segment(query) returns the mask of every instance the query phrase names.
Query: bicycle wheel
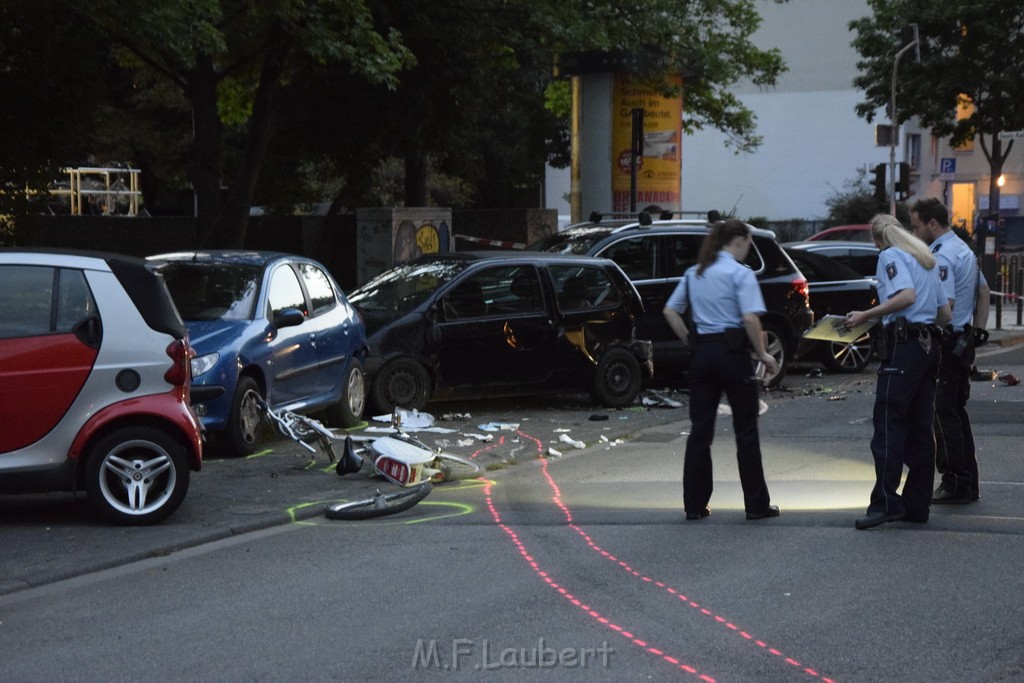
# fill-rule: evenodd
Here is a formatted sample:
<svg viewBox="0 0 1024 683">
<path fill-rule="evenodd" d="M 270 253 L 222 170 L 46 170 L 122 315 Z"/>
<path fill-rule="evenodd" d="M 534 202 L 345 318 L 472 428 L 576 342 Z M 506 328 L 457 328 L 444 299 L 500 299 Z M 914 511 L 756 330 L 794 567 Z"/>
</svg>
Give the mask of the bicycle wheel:
<svg viewBox="0 0 1024 683">
<path fill-rule="evenodd" d="M 432 489 L 432 484 L 428 481 L 413 488 L 403 489 L 388 493 L 378 493 L 371 498 L 353 501 L 330 506 L 325 512 L 326 518 L 334 520 L 359 520 L 375 518 L 399 513 L 409 509 L 425 498 Z"/>
<path fill-rule="evenodd" d="M 470 460 L 444 453 L 437 453 L 431 466 L 440 471 L 440 475 L 436 476 L 432 481 L 450 481 L 472 477 L 480 472 L 481 468 L 479 464 Z"/>
</svg>

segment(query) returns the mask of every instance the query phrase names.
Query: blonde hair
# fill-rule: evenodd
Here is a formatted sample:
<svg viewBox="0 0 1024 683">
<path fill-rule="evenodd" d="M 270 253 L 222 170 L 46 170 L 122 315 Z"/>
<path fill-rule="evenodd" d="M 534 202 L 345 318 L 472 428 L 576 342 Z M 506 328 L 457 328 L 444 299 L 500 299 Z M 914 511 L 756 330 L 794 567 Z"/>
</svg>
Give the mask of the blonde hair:
<svg viewBox="0 0 1024 683">
<path fill-rule="evenodd" d="M 935 266 L 936 261 L 929 248 L 925 243 L 910 232 L 893 216 L 887 214 L 878 214 L 870 220 L 871 233 L 877 244 L 883 248 L 892 246 L 901 249 L 909 254 L 924 268 L 930 270 Z"/>
</svg>

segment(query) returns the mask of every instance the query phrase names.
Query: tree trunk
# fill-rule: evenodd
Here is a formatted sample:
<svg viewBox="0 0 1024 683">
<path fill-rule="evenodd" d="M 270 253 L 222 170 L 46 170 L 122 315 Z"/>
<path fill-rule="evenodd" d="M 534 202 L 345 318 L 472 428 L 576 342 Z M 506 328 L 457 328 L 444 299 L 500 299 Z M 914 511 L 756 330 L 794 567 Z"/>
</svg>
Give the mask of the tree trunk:
<svg viewBox="0 0 1024 683">
<path fill-rule="evenodd" d="M 426 186 L 427 164 L 424 155 L 419 150 L 412 152 L 407 152 L 404 159 L 405 169 L 405 206 L 410 207 L 422 207 L 427 205 L 427 193 Z"/>
<path fill-rule="evenodd" d="M 221 212 L 220 193 L 220 179 L 222 127 L 217 110 L 217 86 L 219 77 L 215 71 L 211 56 L 201 55 L 197 59 L 195 69 L 187 75 L 188 88 L 187 96 L 192 104 L 193 120 L 193 140 L 191 152 L 192 161 L 189 176 L 195 195 L 195 209 L 197 218 L 198 240 L 200 247 L 221 246 L 221 239 L 217 229 Z"/>
<path fill-rule="evenodd" d="M 273 132 L 273 123 L 278 85 L 290 47 L 290 42 L 280 37 L 269 50 L 264 61 L 253 105 L 253 112 L 248 124 L 246 148 L 241 165 L 236 173 L 229 197 L 224 208 L 224 236 L 228 248 L 245 248 L 249 216 L 262 164 Z"/>
</svg>

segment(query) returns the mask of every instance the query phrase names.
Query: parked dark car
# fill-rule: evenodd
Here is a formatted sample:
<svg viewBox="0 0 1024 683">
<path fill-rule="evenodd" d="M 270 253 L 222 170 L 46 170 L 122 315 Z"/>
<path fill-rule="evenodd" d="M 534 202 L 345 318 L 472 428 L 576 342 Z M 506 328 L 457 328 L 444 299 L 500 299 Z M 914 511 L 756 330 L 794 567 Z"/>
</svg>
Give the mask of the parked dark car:
<svg viewBox="0 0 1024 683">
<path fill-rule="evenodd" d="M 850 224 L 828 228 L 807 238 L 810 241 L 853 241 L 870 244 L 872 243 L 872 238 L 869 224 Z"/>
<path fill-rule="evenodd" d="M 228 250 L 160 254 L 149 259 L 168 263 L 164 271 L 168 288 L 184 320 L 197 355 L 192 361 L 192 400 L 207 431 L 216 434 L 231 455 L 247 455 L 255 451 L 262 425 L 262 416 L 255 398 L 263 397 L 271 407 L 306 413 L 323 410 L 328 423 L 344 427 L 360 423 L 366 396 L 363 365 L 366 350 L 364 325 L 335 281 L 321 264 L 308 258 L 283 253 Z"/>
<path fill-rule="evenodd" d="M 853 310 L 865 310 L 878 304 L 876 282 L 873 278 L 864 277 L 838 260 L 826 255 L 818 246 L 839 244 L 834 242 L 805 242 L 784 245 L 785 250 L 808 279 L 810 291 L 810 303 L 817 320 L 827 315 L 844 315 Z M 804 340 L 797 351 L 797 357 L 817 357 L 830 371 L 849 373 L 862 372 L 870 361 L 872 354 L 872 336 L 868 333 L 849 343 L 809 340 Z M 862 244 L 873 249 L 876 261 L 878 250 L 871 245 Z"/>
<path fill-rule="evenodd" d="M 644 310 L 639 295 L 619 268 L 610 260 L 523 252 L 490 251 L 427 255 L 390 269 L 352 292 L 349 299 L 360 312 L 367 327 L 369 351 L 366 367 L 370 383 L 369 398 L 376 410 L 385 413 L 397 408 L 422 408 L 428 400 L 587 390 L 604 406 L 621 407 L 635 402 L 643 380 L 652 374 L 651 343 L 638 340 L 637 327 Z"/>
<path fill-rule="evenodd" d="M 164 519 L 178 508 L 188 492 L 191 471 L 201 470 L 203 452 L 199 422 L 189 405 L 189 360 L 192 354 L 186 330 L 156 266 L 139 258 L 90 252 L 0 249 L 0 416 L 0 492 L 86 491 L 91 504 L 108 520 L 129 525 L 151 524 Z"/>
<path fill-rule="evenodd" d="M 809 241 L 786 243 L 783 247 L 819 254 L 833 258 L 856 272 L 862 277 L 875 278 L 879 249 L 871 242 L 832 240 L 822 241 Z"/>
<path fill-rule="evenodd" d="M 533 251 L 567 254 L 583 254 L 611 259 L 619 265 L 639 292 L 644 304 L 645 313 L 640 325 L 639 336 L 653 341 L 657 369 L 684 369 L 688 354 L 665 320 L 662 311 L 666 302 L 685 270 L 696 262 L 701 242 L 709 230 L 706 221 L 694 219 L 652 220 L 642 212 L 638 218 L 610 218 L 594 215 L 591 221 L 575 225 L 540 240 L 528 248 Z M 802 333 L 813 324 L 813 316 L 808 303 L 807 281 L 776 241 L 774 233 L 751 227 L 754 242 L 745 262 L 756 274 L 768 311 L 760 318 L 768 339 L 767 350 L 779 362 L 780 372 L 765 379 L 769 386 L 776 386 L 781 382 Z"/>
</svg>

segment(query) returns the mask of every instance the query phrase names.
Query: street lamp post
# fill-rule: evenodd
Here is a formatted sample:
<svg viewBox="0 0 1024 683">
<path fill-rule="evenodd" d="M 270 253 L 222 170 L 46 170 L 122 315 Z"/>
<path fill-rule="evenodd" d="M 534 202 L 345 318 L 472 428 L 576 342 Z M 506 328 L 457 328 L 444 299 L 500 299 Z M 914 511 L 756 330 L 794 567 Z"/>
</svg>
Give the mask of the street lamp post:
<svg viewBox="0 0 1024 683">
<path fill-rule="evenodd" d="M 909 26 L 912 33 L 912 39 L 896 53 L 894 60 L 891 88 L 890 112 L 890 142 L 889 171 L 887 184 L 890 201 L 890 215 L 896 215 L 896 199 L 895 195 L 896 173 L 896 149 L 898 131 L 896 101 L 897 76 L 899 61 L 906 52 L 912 48 L 918 48 L 919 45 L 918 27 L 916 23 Z M 920 59 L 920 53 L 919 48 L 916 54 L 918 62 Z"/>
</svg>

